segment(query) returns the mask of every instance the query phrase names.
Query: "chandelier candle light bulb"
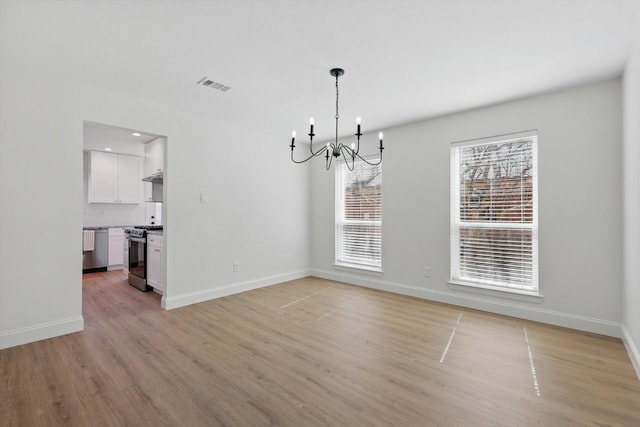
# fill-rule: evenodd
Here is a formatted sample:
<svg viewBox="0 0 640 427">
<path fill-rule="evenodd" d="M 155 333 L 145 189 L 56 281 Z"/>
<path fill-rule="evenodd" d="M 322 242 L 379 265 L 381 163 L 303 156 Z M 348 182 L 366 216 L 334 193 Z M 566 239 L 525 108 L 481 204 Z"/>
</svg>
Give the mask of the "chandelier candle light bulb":
<svg viewBox="0 0 640 427">
<path fill-rule="evenodd" d="M 295 160 L 293 152 L 295 147 L 295 131 L 292 132 L 291 151 L 291 158 L 294 163 L 304 163 L 312 158 L 325 154 L 326 170 L 330 169 L 331 164 L 333 157 L 337 158 L 342 155 L 349 170 L 354 170 L 356 156 L 360 160 L 370 165 L 378 165 L 382 163 L 383 141 L 383 135 L 381 131 L 378 135 L 380 144 L 379 147 L 379 158 L 377 162 L 370 162 L 359 154 L 360 147 L 361 127 L 361 118 L 358 116 L 356 120 L 357 125 L 356 142 L 352 142 L 350 146 L 338 142 L 339 98 L 339 91 L 338 80 L 340 76 L 344 75 L 344 70 L 340 68 L 334 68 L 330 70 L 330 75 L 335 77 L 336 97 L 336 110 L 335 119 L 336 123 L 335 134 L 335 141 L 328 143 L 318 151 L 314 151 L 313 147 L 314 127 L 314 120 L 312 116 L 309 121 L 310 125 L 310 142 L 309 146 L 310 150 L 310 155 L 306 159 L 299 161 Z"/>
</svg>

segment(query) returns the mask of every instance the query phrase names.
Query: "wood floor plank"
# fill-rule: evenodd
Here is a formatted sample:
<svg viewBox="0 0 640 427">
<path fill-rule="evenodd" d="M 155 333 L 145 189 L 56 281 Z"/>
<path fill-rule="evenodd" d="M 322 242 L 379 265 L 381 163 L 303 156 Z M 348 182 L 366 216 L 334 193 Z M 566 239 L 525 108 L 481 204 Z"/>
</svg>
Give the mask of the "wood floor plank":
<svg viewBox="0 0 640 427">
<path fill-rule="evenodd" d="M 169 311 L 160 310 L 160 295 L 140 292 L 127 284 L 125 275 L 116 271 L 87 276 L 83 282 L 83 311 L 86 331 L 0 351 L 0 426 L 8 426 L 370 426 L 640 426 L 640 384 L 620 340 L 313 278 L 292 281 Z"/>
</svg>

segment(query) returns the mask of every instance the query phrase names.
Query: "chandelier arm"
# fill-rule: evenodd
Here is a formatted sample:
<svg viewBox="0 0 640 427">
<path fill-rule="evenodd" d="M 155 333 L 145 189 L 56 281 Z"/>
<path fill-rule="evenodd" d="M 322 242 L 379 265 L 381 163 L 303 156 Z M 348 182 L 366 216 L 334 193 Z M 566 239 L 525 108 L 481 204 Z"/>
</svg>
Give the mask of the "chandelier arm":
<svg viewBox="0 0 640 427">
<path fill-rule="evenodd" d="M 330 169 L 333 158 L 332 154 L 331 156 L 327 147 L 327 152 L 325 157 L 326 161 L 326 169 L 327 171 Z"/>
<path fill-rule="evenodd" d="M 323 153 L 326 148 L 327 148 L 326 145 L 318 151 L 314 152 L 312 148 L 312 143 L 310 140 L 310 151 L 312 155 L 313 156 L 317 156 Z"/>
<path fill-rule="evenodd" d="M 293 157 L 293 148 L 291 151 L 291 159 L 294 163 L 301 164 L 299 163 L 304 163 L 311 159 L 311 158 L 320 156 L 327 148 L 325 145 L 323 148 L 314 154 L 311 155 L 305 159 L 300 161 L 295 160 Z"/>
<path fill-rule="evenodd" d="M 355 154 L 356 154 L 353 150 L 346 146 L 342 144 L 341 143 L 340 149 L 341 153 L 344 158 L 345 163 L 350 171 L 353 171 L 355 166 Z M 349 166 L 349 157 L 351 161 L 351 166 Z"/>
<path fill-rule="evenodd" d="M 372 166 L 380 165 L 382 161 L 382 150 L 380 150 L 380 156 L 378 161 L 376 162 L 370 162 L 363 157 L 358 154 L 359 153 L 354 153 L 359 159 Z"/>
<path fill-rule="evenodd" d="M 347 157 L 355 157 L 356 152 L 348 146 L 344 144 L 340 144 L 339 147 L 339 149 L 341 153 L 345 158 L 346 161 Z"/>
</svg>

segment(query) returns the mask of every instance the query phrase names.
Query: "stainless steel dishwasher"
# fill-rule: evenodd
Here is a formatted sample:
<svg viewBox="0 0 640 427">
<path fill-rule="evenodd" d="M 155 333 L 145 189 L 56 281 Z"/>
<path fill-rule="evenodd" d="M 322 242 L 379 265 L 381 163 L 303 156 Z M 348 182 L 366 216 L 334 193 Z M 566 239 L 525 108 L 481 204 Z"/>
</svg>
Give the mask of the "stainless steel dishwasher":
<svg viewBox="0 0 640 427">
<path fill-rule="evenodd" d="M 84 228 L 83 230 L 92 230 L 95 232 L 94 243 L 94 250 L 90 251 L 83 251 L 83 274 L 86 273 L 102 271 L 107 271 L 108 261 L 108 228 L 96 227 L 94 228 Z"/>
</svg>

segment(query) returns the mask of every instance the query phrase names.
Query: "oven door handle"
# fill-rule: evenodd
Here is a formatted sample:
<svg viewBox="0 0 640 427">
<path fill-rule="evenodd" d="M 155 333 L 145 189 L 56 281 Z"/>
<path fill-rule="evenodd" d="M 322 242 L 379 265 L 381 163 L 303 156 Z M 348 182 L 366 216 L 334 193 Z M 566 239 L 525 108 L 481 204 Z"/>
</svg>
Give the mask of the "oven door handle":
<svg viewBox="0 0 640 427">
<path fill-rule="evenodd" d="M 141 238 L 129 236 L 127 237 L 129 241 L 134 242 L 142 243 L 146 243 L 146 238 Z"/>
</svg>

